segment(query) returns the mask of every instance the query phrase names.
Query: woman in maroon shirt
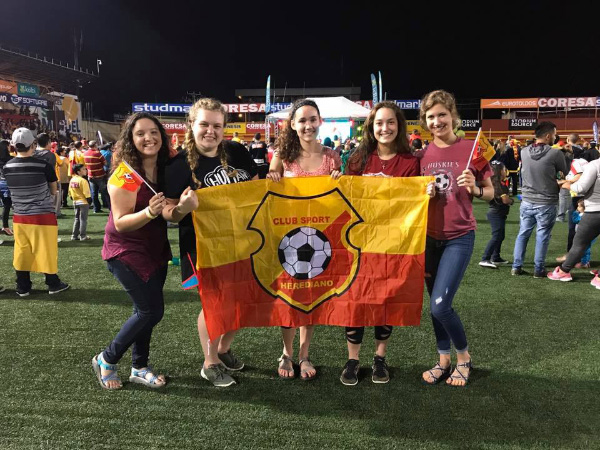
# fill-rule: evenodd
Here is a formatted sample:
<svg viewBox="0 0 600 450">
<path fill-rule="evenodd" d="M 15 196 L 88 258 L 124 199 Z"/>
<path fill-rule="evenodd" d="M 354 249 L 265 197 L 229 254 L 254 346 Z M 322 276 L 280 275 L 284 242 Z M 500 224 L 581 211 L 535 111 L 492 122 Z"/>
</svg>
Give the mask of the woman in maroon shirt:
<svg viewBox="0 0 600 450">
<path fill-rule="evenodd" d="M 117 364 L 129 347 L 132 346 L 132 369 L 129 381 L 153 388 L 163 387 L 166 383 L 165 375 L 156 375 L 148 364 L 150 342 L 153 328 L 162 318 L 164 310 L 163 288 L 171 253 L 168 241 L 166 223 L 160 215 L 166 203 L 162 192 L 155 194 L 150 189 L 144 182 L 133 191 L 110 184 L 108 189 L 112 207 L 106 228 L 102 256 L 107 262 L 108 269 L 123 286 L 132 300 L 134 308 L 133 315 L 126 321 L 117 335 L 104 351 L 93 358 L 92 364 L 101 386 L 106 389 L 120 389 L 122 385 L 117 373 Z M 169 157 L 169 142 L 164 128 L 154 116 L 146 113 L 136 113 L 128 118 L 122 131 L 112 163 L 115 169 L 123 160 L 135 169 L 156 191 L 160 191 L 163 183 L 165 165 Z"/>
<path fill-rule="evenodd" d="M 376 104 L 365 121 L 363 138 L 358 148 L 349 158 L 346 170 L 346 175 L 355 175 L 385 177 L 407 177 L 420 175 L 419 160 L 411 154 L 407 136 L 407 126 L 403 111 L 393 102 L 385 101 Z M 346 336 L 349 356 L 340 378 L 341 382 L 346 385 L 354 385 L 358 383 L 359 353 L 364 333 L 364 327 L 346 327 Z M 372 381 L 376 383 L 387 383 L 389 379 L 389 373 L 385 359 L 388 340 L 392 331 L 392 326 L 382 325 L 375 327 L 375 355 L 373 361 L 373 368 Z M 429 185 L 427 193 L 433 193 L 433 185 Z"/>
<path fill-rule="evenodd" d="M 472 198 L 476 197 L 487 202 L 493 198 L 494 192 L 490 178 L 492 173 L 489 164 L 475 167 L 470 159 L 474 143 L 460 138 L 453 131 L 460 123 L 454 97 L 446 91 L 438 90 L 424 96 L 420 111 L 420 120 L 423 127 L 427 127 L 433 136 L 433 140 L 422 153 L 420 159 L 421 175 L 435 177 L 435 195 L 429 203 L 425 257 L 426 284 L 430 299 L 430 309 L 439 357 L 438 363 L 422 374 L 424 384 L 433 385 L 447 379 L 446 385 L 464 388 L 468 382 L 471 371 L 471 360 L 465 331 L 462 322 L 453 307 L 454 298 L 470 260 L 473 251 L 476 223 L 472 209 Z M 453 371 L 451 365 L 451 351 L 453 346 L 457 355 L 457 365 Z"/>
</svg>

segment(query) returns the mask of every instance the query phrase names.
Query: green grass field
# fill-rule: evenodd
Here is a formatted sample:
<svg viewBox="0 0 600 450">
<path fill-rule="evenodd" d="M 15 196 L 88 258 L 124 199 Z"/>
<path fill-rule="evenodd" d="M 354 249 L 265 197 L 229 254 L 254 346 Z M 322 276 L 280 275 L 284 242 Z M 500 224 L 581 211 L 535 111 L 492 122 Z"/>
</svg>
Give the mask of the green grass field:
<svg viewBox="0 0 600 450">
<path fill-rule="evenodd" d="M 200 378 L 202 356 L 195 324 L 200 305 L 197 293 L 179 290 L 179 267 L 171 267 L 165 289 L 166 309 L 164 318 L 154 331 L 152 363 L 170 376 L 170 384 L 158 392 L 127 383 L 122 391 L 108 392 L 100 388 L 91 368 L 90 359 L 107 345 L 129 314 L 132 306 L 126 294 L 109 273 L 99 255 L 106 215 L 90 215 L 89 242 L 70 242 L 73 211 L 66 209 L 67 218 L 59 220 L 59 273 L 73 288 L 55 296 L 48 296 L 41 274 L 33 274 L 34 294 L 23 299 L 15 295 L 11 237 L 0 248 L 0 283 L 8 288 L 0 297 L 0 449 L 279 449 L 360 449 L 364 448 L 399 449 L 550 449 L 600 449 L 600 333 L 599 328 L 600 292 L 588 284 L 592 276 L 582 270 L 574 270 L 574 283 L 562 283 L 534 279 L 530 276 L 511 277 L 509 265 L 498 270 L 482 269 L 477 264 L 490 232 L 485 216 L 487 206 L 476 200 L 475 207 L 479 225 L 474 256 L 454 303 L 465 324 L 475 369 L 468 389 L 454 389 L 443 386 L 427 387 L 420 384 L 421 372 L 436 362 L 435 343 L 426 300 L 420 328 L 395 328 L 387 357 L 393 379 L 386 385 L 374 385 L 370 379 L 370 366 L 373 354 L 372 331 L 367 329 L 362 356 L 361 382 L 355 387 L 344 387 L 338 380 L 346 355 L 344 334 L 341 328 L 320 326 L 316 330 L 311 353 L 320 375 L 312 382 L 278 380 L 276 366 L 281 347 L 279 328 L 241 330 L 233 347 L 248 365 L 233 388 L 218 390 Z M 566 247 L 567 224 L 557 223 L 548 253 L 548 269 Z M 518 225 L 518 204 L 511 209 L 503 255 L 510 260 Z M 121 377 L 127 382 L 129 353 L 120 365 Z M 530 241 L 526 270 L 532 271 L 534 241 Z M 172 246 L 176 250 L 177 230 L 170 230 Z"/>
</svg>

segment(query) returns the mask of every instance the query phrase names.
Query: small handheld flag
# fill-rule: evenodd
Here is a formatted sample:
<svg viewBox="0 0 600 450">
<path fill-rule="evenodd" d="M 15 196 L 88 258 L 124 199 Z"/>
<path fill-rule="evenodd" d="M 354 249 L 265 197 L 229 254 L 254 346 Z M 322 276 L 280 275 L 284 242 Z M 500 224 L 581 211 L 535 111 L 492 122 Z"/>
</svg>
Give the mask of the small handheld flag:
<svg viewBox="0 0 600 450">
<path fill-rule="evenodd" d="M 477 170 L 481 170 L 493 157 L 496 153 L 493 147 L 482 132 L 480 127 L 479 130 L 467 165 L 467 169 L 472 164 Z"/>
<path fill-rule="evenodd" d="M 126 162 L 122 161 L 109 179 L 108 183 L 117 187 L 123 189 L 133 192 L 137 190 L 142 183 L 145 183 L 151 191 L 157 194 L 155 190 Z"/>
</svg>

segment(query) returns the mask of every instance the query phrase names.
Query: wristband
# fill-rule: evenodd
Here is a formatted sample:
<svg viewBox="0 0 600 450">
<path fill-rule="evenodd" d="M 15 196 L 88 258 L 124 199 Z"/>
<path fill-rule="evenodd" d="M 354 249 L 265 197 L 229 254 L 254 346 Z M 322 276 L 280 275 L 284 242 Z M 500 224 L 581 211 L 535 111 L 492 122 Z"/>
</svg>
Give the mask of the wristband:
<svg viewBox="0 0 600 450">
<path fill-rule="evenodd" d="M 147 207 L 146 207 L 144 211 L 147 218 L 151 220 L 155 219 L 159 216 L 157 215 L 153 215 L 150 210 L 149 206 Z"/>
<path fill-rule="evenodd" d="M 482 197 L 484 192 L 483 193 L 483 188 L 482 186 L 478 186 L 480 191 L 479 190 L 479 195 L 477 195 L 473 194 L 473 196 L 477 198 L 481 198 Z"/>
</svg>

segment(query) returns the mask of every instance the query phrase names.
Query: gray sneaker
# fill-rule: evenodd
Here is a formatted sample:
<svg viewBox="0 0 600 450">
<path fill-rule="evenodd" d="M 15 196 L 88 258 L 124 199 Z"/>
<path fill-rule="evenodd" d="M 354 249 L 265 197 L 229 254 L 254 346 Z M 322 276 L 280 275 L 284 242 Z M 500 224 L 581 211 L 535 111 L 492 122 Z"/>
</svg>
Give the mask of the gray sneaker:
<svg viewBox="0 0 600 450">
<path fill-rule="evenodd" d="M 238 357 L 234 355 L 231 350 L 225 353 L 219 353 L 218 356 L 221 361 L 227 370 L 232 371 L 239 371 L 243 369 L 245 364 Z"/>
<path fill-rule="evenodd" d="M 215 364 L 207 367 L 208 368 L 203 367 L 201 371 L 201 375 L 205 380 L 209 381 L 216 387 L 228 387 L 236 383 L 234 379 L 224 371 L 225 367 L 219 364 Z"/>
</svg>

